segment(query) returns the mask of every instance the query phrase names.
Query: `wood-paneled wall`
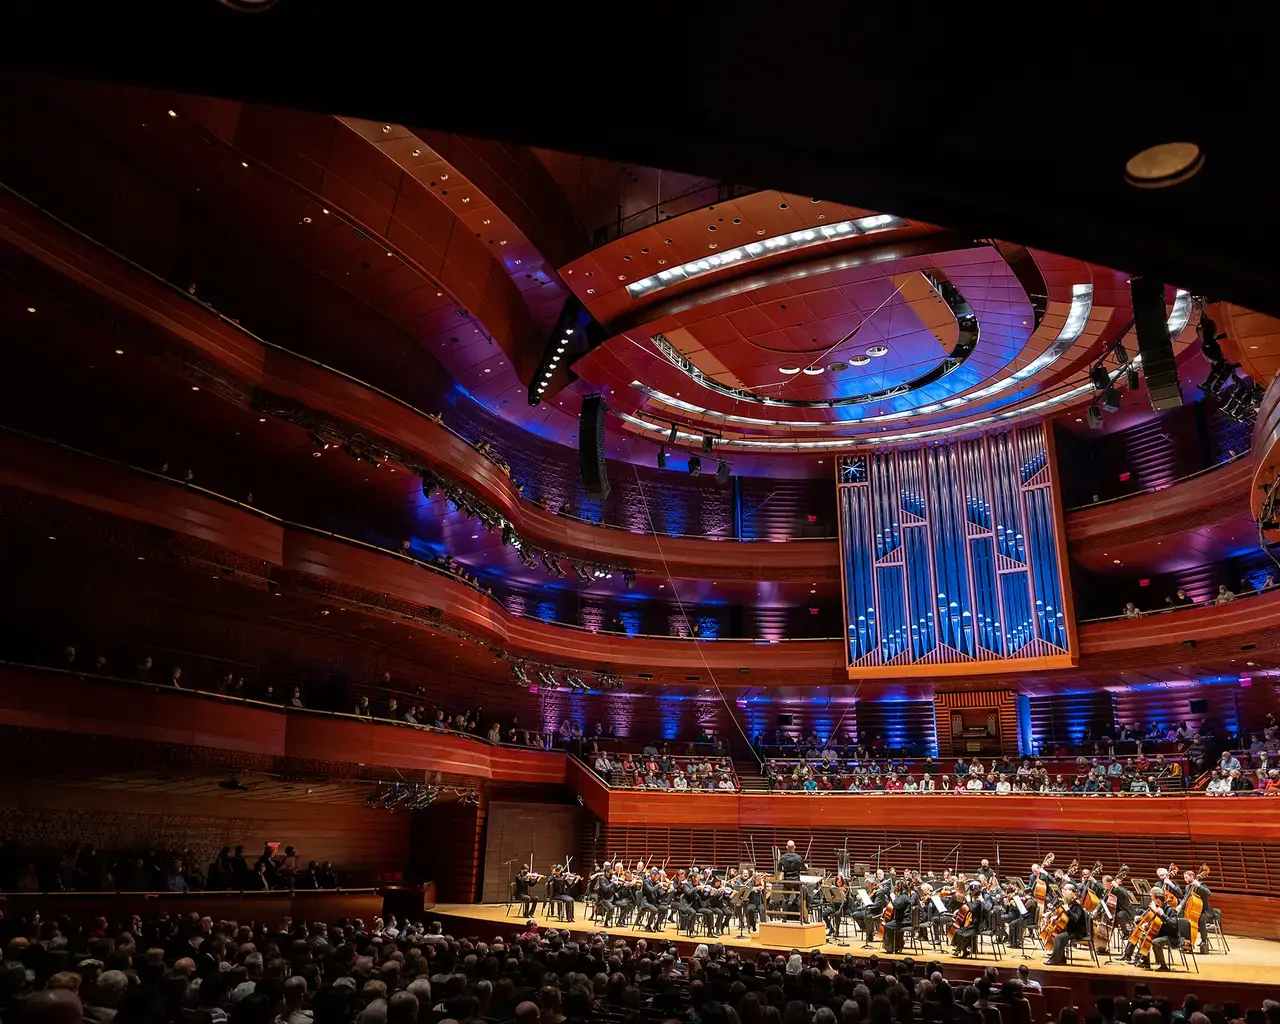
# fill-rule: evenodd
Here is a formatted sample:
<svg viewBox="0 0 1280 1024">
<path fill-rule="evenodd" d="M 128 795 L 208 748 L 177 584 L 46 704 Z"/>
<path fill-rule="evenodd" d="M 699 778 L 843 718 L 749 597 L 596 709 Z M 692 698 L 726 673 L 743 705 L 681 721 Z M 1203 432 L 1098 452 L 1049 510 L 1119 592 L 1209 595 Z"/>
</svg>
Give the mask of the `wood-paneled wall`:
<svg viewBox="0 0 1280 1024">
<path fill-rule="evenodd" d="M 535 871 L 546 875 L 555 863 L 564 863 L 567 857 L 574 857 L 573 867 L 582 873 L 577 853 L 580 829 L 581 808 L 575 804 L 491 802 L 488 809 L 484 855 L 483 902 L 501 902 L 507 899 L 508 881 L 532 856 Z"/>
<path fill-rule="evenodd" d="M 415 877 L 432 880 L 435 884 L 437 899 L 443 902 L 473 902 L 480 899 L 485 827 L 488 807 L 482 802 L 479 806 L 451 802 L 432 805 L 413 815 L 411 867 Z"/>
<path fill-rule="evenodd" d="M 338 869 L 379 873 L 407 871 L 409 864 L 409 813 L 393 813 L 356 806 L 254 799 L 253 794 L 215 790 L 197 799 L 153 792 L 95 787 L 72 787 L 46 783 L 8 780 L 0 794 L 0 831 L 25 846 L 57 852 L 77 842 L 91 842 L 105 850 L 148 848 L 190 850 L 202 872 L 223 845 L 242 845 L 255 857 L 267 841 L 294 846 L 303 860 L 331 861 Z"/>
</svg>

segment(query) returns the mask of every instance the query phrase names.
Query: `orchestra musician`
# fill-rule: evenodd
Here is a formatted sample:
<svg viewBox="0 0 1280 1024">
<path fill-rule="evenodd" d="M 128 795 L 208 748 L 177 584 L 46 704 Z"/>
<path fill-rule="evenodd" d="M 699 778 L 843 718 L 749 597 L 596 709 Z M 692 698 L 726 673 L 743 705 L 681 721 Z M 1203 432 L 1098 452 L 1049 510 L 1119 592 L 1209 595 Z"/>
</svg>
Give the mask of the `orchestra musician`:
<svg viewBox="0 0 1280 1024">
<path fill-rule="evenodd" d="M 596 883 L 596 923 L 603 927 L 611 926 L 614 915 L 617 910 L 620 897 L 609 862 L 605 862 L 603 869 Z"/>
<path fill-rule="evenodd" d="M 963 896 L 957 893 L 959 907 L 955 910 L 951 927 L 951 941 L 955 954 L 962 957 L 967 957 L 977 954 L 978 912 L 980 894 L 980 884 L 975 880 L 968 882 Z"/>
<path fill-rule="evenodd" d="M 1150 969 L 1150 953 L 1155 949 L 1157 963 L 1165 970 L 1164 952 L 1167 948 L 1179 946 L 1181 942 L 1171 902 L 1163 888 L 1153 887 L 1150 893 L 1150 904 L 1134 925 L 1122 955 L 1122 960 L 1144 969 Z"/>
<path fill-rule="evenodd" d="M 677 902 L 678 926 L 691 935 L 693 928 L 693 918 L 700 904 L 698 892 L 698 881 L 696 873 L 688 876 L 682 868 L 677 873 Z"/>
<path fill-rule="evenodd" d="M 913 897 L 906 882 L 899 880 L 895 885 L 892 899 L 882 914 L 883 926 L 883 948 L 886 953 L 897 954 L 901 952 L 905 931 L 910 925 L 911 908 Z"/>
<path fill-rule="evenodd" d="M 1210 905 L 1211 890 L 1203 883 L 1203 874 L 1199 875 L 1189 869 L 1183 872 L 1184 884 L 1183 919 L 1179 924 L 1179 933 L 1183 938 L 1193 941 L 1198 938 L 1199 953 L 1203 955 L 1210 953 L 1207 941 L 1207 925 L 1212 924 L 1221 929 L 1221 913 Z M 1188 904 L 1193 900 L 1200 900 L 1198 918 L 1194 923 L 1190 920 L 1191 914 Z"/>
<path fill-rule="evenodd" d="M 1061 904 L 1053 913 L 1065 916 L 1065 921 L 1060 920 L 1055 923 L 1056 933 L 1052 938 L 1051 952 L 1049 958 L 1044 962 L 1048 965 L 1066 965 L 1066 949 L 1070 943 L 1090 938 L 1091 919 L 1078 897 L 1078 890 L 1072 882 L 1063 882 L 1061 893 Z"/>
<path fill-rule="evenodd" d="M 579 876 L 572 874 L 563 865 L 555 864 L 547 881 L 549 901 L 562 905 L 566 923 L 573 923 L 575 919 L 575 901 L 570 892 L 571 888 L 580 880 Z"/>
<path fill-rule="evenodd" d="M 646 926 L 647 930 L 660 932 L 665 930 L 660 916 L 662 912 L 662 888 L 658 866 L 651 866 L 642 882 L 637 927 Z"/>
<path fill-rule="evenodd" d="M 532 871 L 530 865 L 523 865 L 516 875 L 514 883 L 514 895 L 521 903 L 521 912 L 526 918 L 532 915 L 536 909 L 538 901 L 532 894 L 531 890 L 535 884 L 544 877 Z"/>
<path fill-rule="evenodd" d="M 871 946 L 881 923 L 885 906 L 890 902 L 891 891 L 889 882 L 883 878 L 883 872 L 877 872 L 875 876 L 867 876 L 865 887 L 870 903 L 859 906 L 848 916 L 862 927 L 864 933 L 866 946 Z"/>
<path fill-rule="evenodd" d="M 840 938 L 840 926 L 849 898 L 849 894 L 843 874 L 838 873 L 834 876 L 824 880 L 820 888 L 826 902 L 826 909 L 823 918 L 829 938 L 836 940 Z"/>
</svg>

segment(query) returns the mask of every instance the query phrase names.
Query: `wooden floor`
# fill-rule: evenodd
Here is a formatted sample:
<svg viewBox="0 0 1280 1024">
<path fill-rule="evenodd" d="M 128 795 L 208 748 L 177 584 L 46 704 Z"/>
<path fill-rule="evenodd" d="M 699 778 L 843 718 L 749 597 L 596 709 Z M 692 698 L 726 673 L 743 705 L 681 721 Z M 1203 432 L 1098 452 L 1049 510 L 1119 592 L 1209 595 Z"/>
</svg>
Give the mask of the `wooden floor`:
<svg viewBox="0 0 1280 1024">
<path fill-rule="evenodd" d="M 1199 975 L 1190 959 L 1185 973 L 1177 956 L 1172 973 L 1148 971 L 1103 959 L 1096 969 L 1090 961 L 1078 956 L 1074 966 L 1045 968 L 1043 953 L 1025 961 L 1018 953 L 998 960 L 986 955 L 978 960 L 960 958 L 925 948 L 925 952 L 916 956 L 917 961 L 939 960 L 944 963 L 965 964 L 972 967 L 992 965 L 1011 970 L 1025 963 L 1032 970 L 1032 976 L 1046 983 L 1066 983 L 1053 978 L 1054 974 L 1126 976 L 1145 981 L 1176 981 L 1184 992 L 1194 987 L 1195 982 L 1276 985 L 1280 978 L 1280 942 L 1227 935 L 1230 954 L 1211 954 L 1197 957 Z M 431 912 L 471 926 L 468 934 L 488 935 L 483 926 L 489 923 L 496 924 L 495 933 L 510 934 L 524 923 L 516 907 L 508 914 L 504 904 L 438 904 Z M 884 953 L 880 946 L 864 949 L 861 935 L 847 939 L 848 946 L 825 943 L 819 947 L 824 953 L 839 956 L 850 953 L 860 957 Z M 674 926 L 669 924 L 664 935 L 634 929 L 612 928 L 608 932 L 613 937 L 679 939 L 682 946 L 704 941 L 677 936 Z M 737 938 L 737 928 L 732 928 L 718 940 L 727 946 L 757 952 L 772 949 L 749 937 Z M 579 902 L 577 919 L 571 929 L 574 933 L 587 934 L 593 930 L 591 923 L 584 918 L 584 905 Z M 545 927 L 564 927 L 560 921 L 536 916 L 538 924 Z"/>
</svg>

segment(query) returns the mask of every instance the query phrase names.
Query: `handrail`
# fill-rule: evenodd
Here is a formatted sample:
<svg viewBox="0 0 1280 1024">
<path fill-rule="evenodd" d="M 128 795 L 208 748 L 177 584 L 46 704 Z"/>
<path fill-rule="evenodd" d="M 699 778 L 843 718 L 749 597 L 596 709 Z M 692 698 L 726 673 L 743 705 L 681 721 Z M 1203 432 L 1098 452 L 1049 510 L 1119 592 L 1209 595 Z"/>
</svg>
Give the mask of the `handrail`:
<svg viewBox="0 0 1280 1024">
<path fill-rule="evenodd" d="M 407 723 L 400 720 L 383 718 L 372 713 L 368 716 L 345 712 L 305 707 L 301 708 L 193 687 L 171 685 L 54 666 L 0 659 L 0 668 L 14 668 L 85 679 L 112 684 L 119 684 L 169 694 L 179 694 L 287 714 L 305 714 L 325 718 L 394 726 L 456 737 L 496 748 L 563 754 L 562 750 L 524 744 L 494 743 L 483 735 L 436 727 L 429 723 Z"/>
<path fill-rule="evenodd" d="M 442 414 L 428 412 L 384 389 L 332 365 L 268 340 L 217 310 L 213 305 L 112 248 L 42 207 L 0 180 L 0 190 L 114 259 L 122 262 L 185 301 L 199 306 L 226 326 L 260 345 L 304 362 L 356 385 L 396 404 L 417 416 L 432 422 L 496 466 L 501 468 L 502 462 L 483 450 L 481 446 L 444 421 Z M 552 514 L 589 526 L 645 536 L 657 536 L 675 539 L 769 543 L 767 539 L 723 537 L 713 534 L 685 534 L 638 530 L 625 526 L 559 512 L 525 495 L 513 485 L 509 489 L 514 500 L 526 502 Z M 788 538 L 788 540 L 815 540 L 832 541 L 836 537 Z"/>
<path fill-rule="evenodd" d="M 1158 607 L 1147 611 L 1141 611 L 1135 616 L 1129 616 L 1122 613 L 1116 615 L 1077 620 L 1077 625 L 1093 624 L 1126 620 L 1132 621 L 1182 611 L 1188 611 L 1216 607 L 1222 607 L 1235 601 L 1219 603 L 1212 598 L 1203 602 L 1194 602 L 1184 605 Z M 1269 588 L 1243 591 L 1235 593 L 1235 600 L 1244 600 L 1276 591 L 1280 585 Z"/>
<path fill-rule="evenodd" d="M 207 898 L 211 897 L 229 900 L 237 900 L 245 897 L 260 898 L 264 896 L 290 897 L 299 895 L 334 894 L 376 894 L 381 887 L 348 887 L 338 886 L 333 888 L 315 889 L 289 889 L 237 890 L 205 889 L 176 892 L 164 890 L 46 890 L 26 892 L 18 891 L 0 891 L 0 899 L 42 897 L 77 899 L 88 897 L 110 897 L 141 896 L 151 899 Z"/>
<path fill-rule="evenodd" d="M 332 531 L 281 517 L 240 500 L 187 481 L 92 452 L 0 423 L 0 432 L 48 445 L 167 484 L 177 486 L 223 504 L 228 505 L 284 528 L 298 530 L 399 560 L 429 571 L 465 586 L 498 605 L 505 615 L 585 633 L 631 639 L 676 640 L 681 642 L 775 644 L 838 641 L 840 637 L 789 637 L 785 638 L 733 637 L 708 637 L 620 632 L 603 628 L 593 629 L 576 624 L 522 614 L 507 608 L 491 589 L 475 586 L 460 575 L 402 552 Z"/>
<path fill-rule="evenodd" d="M 695 206 L 681 207 L 680 216 L 756 190 L 750 186 L 738 185 L 726 180 L 719 181 L 693 186 L 624 217 L 619 215 L 614 221 L 596 228 L 592 231 L 593 245 L 598 248 L 643 228 L 660 222 L 656 212 L 662 207 L 680 203 L 684 199 L 714 190 L 716 196 Z"/>
<path fill-rule="evenodd" d="M 1249 455 L 1251 450 L 1247 448 L 1243 451 L 1235 453 L 1226 459 L 1200 469 L 1164 484 L 1156 485 L 1115 497 L 1065 509 L 1064 514 L 1101 508 L 1142 495 L 1156 493 L 1199 477 L 1231 464 Z"/>
</svg>

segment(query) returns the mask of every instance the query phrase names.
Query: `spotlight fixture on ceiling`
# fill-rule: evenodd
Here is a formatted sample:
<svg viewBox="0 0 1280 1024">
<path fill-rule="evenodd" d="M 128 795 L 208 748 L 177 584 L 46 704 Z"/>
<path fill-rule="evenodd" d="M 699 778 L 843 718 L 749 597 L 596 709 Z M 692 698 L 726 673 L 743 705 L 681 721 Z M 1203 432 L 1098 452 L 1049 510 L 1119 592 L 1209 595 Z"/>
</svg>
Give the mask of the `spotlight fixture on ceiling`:
<svg viewBox="0 0 1280 1024">
<path fill-rule="evenodd" d="M 1101 429 L 1103 425 L 1103 418 L 1101 410 L 1094 403 L 1088 406 L 1086 415 L 1089 428 L 1096 430 Z"/>
<path fill-rule="evenodd" d="M 710 435 L 704 435 L 701 444 L 701 449 L 703 453 L 709 453 L 713 451 L 714 438 Z"/>
<path fill-rule="evenodd" d="M 519 547 L 519 541 L 513 527 L 509 522 L 503 521 L 501 528 L 501 534 L 503 546 L 514 547 Z"/>
<path fill-rule="evenodd" d="M 699 476 L 701 472 L 701 460 L 699 456 L 695 455 L 690 455 L 688 462 L 688 472 L 690 476 L 695 477 Z"/>
<path fill-rule="evenodd" d="M 724 484 L 728 482 L 730 478 L 731 470 L 730 464 L 721 460 L 718 465 L 715 477 L 716 482 L 720 484 Z"/>
<path fill-rule="evenodd" d="M 678 429 L 676 424 L 672 422 L 667 437 L 667 443 L 675 444 L 678 436 Z"/>
<path fill-rule="evenodd" d="M 520 663 L 516 662 L 511 665 L 511 673 L 516 682 L 522 685 L 529 685 L 530 681 L 528 675 L 523 667 Z"/>
<path fill-rule="evenodd" d="M 657 467 L 660 469 L 665 469 L 667 465 L 667 455 L 665 445 L 660 445 L 657 454 Z"/>
<path fill-rule="evenodd" d="M 1140 376 L 1137 367 L 1131 364 L 1126 369 L 1127 386 L 1130 391 L 1135 391 L 1139 389 L 1140 385 Z"/>
<path fill-rule="evenodd" d="M 330 443 L 324 439 L 321 435 L 313 431 L 308 434 L 309 438 L 314 445 L 322 449 L 327 449 L 330 447 Z"/>
</svg>

